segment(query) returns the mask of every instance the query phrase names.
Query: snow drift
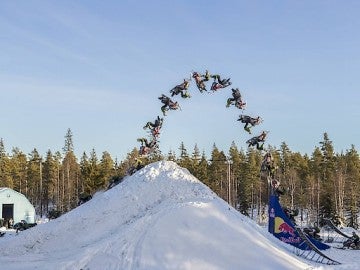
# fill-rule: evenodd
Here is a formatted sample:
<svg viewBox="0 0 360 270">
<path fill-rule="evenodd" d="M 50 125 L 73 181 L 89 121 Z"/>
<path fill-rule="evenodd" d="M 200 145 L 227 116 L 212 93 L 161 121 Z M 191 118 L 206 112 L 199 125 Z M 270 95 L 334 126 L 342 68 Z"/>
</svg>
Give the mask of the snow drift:
<svg viewBox="0 0 360 270">
<path fill-rule="evenodd" d="M 61 217 L 14 236 L 8 235 L 0 240 L 0 265 L 8 270 L 19 269 L 144 269 L 207 269 L 302 269 L 310 267 L 287 252 L 280 246 L 274 245 L 272 237 L 252 221 L 232 208 L 186 170 L 172 162 L 160 161 L 149 165 L 126 179 L 121 183 Z"/>
</svg>

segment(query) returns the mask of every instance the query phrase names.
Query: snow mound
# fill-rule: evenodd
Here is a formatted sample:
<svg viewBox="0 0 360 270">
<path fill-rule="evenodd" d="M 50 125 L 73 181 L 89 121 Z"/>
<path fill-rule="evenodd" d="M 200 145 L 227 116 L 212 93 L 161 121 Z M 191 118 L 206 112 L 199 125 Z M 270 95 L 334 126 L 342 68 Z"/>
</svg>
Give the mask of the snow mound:
<svg viewBox="0 0 360 270">
<path fill-rule="evenodd" d="M 8 236 L 0 241 L 0 264 L 8 270 L 17 269 L 144 269 L 201 269 L 303 269 L 309 266 L 290 255 L 279 246 L 274 245 L 259 226 L 232 208 L 186 170 L 173 162 L 161 161 L 147 166 L 133 175 L 126 178 L 123 182 L 111 189 L 96 196 L 91 200 L 57 219 L 37 226 L 14 237 Z"/>
</svg>

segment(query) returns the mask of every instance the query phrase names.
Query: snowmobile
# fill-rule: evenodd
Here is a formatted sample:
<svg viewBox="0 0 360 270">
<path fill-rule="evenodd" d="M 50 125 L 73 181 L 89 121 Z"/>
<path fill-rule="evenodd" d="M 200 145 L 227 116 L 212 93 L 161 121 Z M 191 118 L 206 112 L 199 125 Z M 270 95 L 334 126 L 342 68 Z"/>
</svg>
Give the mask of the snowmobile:
<svg viewBox="0 0 360 270">
<path fill-rule="evenodd" d="M 268 131 L 263 131 L 260 135 L 253 137 L 245 142 L 247 143 L 249 147 L 252 146 L 254 146 L 261 142 L 264 142 L 268 133 Z"/>
<path fill-rule="evenodd" d="M 348 249 L 360 250 L 360 243 L 359 241 L 356 245 L 354 242 L 352 238 L 351 238 L 347 239 L 347 240 L 343 242 L 343 249 L 347 248 Z"/>
<path fill-rule="evenodd" d="M 37 225 L 37 223 L 29 223 L 24 220 L 21 220 L 21 221 L 15 224 L 14 223 L 13 229 L 17 230 L 16 231 L 16 232 L 21 231 L 28 229 Z"/>
<path fill-rule="evenodd" d="M 158 138 L 160 135 L 160 129 L 162 128 L 158 127 L 156 127 L 151 130 L 151 135 L 156 138 Z"/>
<path fill-rule="evenodd" d="M 197 72 L 194 72 L 193 71 L 192 76 L 195 80 L 197 87 L 202 94 L 203 91 L 207 91 L 206 88 L 206 86 L 203 79 L 202 80 L 202 76 Z"/>
<path fill-rule="evenodd" d="M 241 99 L 239 102 L 238 100 L 235 104 L 235 107 L 239 109 L 244 110 L 246 106 L 246 102 L 242 102 Z"/>
<path fill-rule="evenodd" d="M 250 147 L 251 146 L 255 145 L 257 141 L 257 137 L 252 137 L 252 138 L 246 141 L 246 145 L 247 143 Z"/>
<path fill-rule="evenodd" d="M 79 197 L 78 206 L 82 205 L 83 204 L 92 199 L 92 195 L 84 193 L 85 194 L 81 194 Z"/>
<path fill-rule="evenodd" d="M 164 116 L 166 116 L 166 111 L 171 110 L 175 110 L 180 109 L 181 111 L 181 108 L 178 102 L 177 101 L 175 102 L 170 99 L 170 98 L 163 94 L 162 95 L 162 96 L 158 98 L 164 104 L 161 108 L 161 110 Z"/>
<path fill-rule="evenodd" d="M 163 123 L 163 118 L 160 118 L 158 115 L 157 119 L 155 119 L 154 123 L 150 122 L 147 122 L 145 126 L 143 128 L 144 130 L 148 129 L 161 128 Z"/>
<path fill-rule="evenodd" d="M 109 183 L 107 189 L 108 190 L 112 188 L 120 183 L 124 180 L 124 176 L 113 176 L 109 181 Z"/>
<path fill-rule="evenodd" d="M 227 101 L 226 107 L 228 108 L 229 107 L 233 104 L 236 108 L 243 110 L 244 110 L 246 106 L 246 102 L 244 102 L 240 99 L 235 101 L 233 101 L 229 98 Z"/>
<path fill-rule="evenodd" d="M 127 175 L 131 175 L 130 176 L 134 174 L 136 172 L 144 167 L 144 165 L 140 164 L 136 166 L 131 166 L 127 171 Z"/>
<path fill-rule="evenodd" d="M 230 78 L 226 79 L 225 79 L 219 82 L 214 81 L 212 84 L 211 89 L 214 92 L 220 89 L 230 86 L 232 83 L 230 82 Z"/>
<path fill-rule="evenodd" d="M 170 91 L 172 98 L 175 95 L 181 94 L 181 97 L 184 98 L 190 98 L 190 94 L 187 91 L 187 90 L 189 86 L 189 82 L 185 80 L 184 81 L 182 84 L 176 86 L 172 89 Z"/>
<path fill-rule="evenodd" d="M 137 141 L 141 142 L 141 147 L 140 145 L 139 153 L 141 156 L 150 154 L 152 152 L 158 149 L 158 142 L 154 136 L 153 138 L 149 143 L 146 138 L 138 138 Z"/>
<path fill-rule="evenodd" d="M 319 234 L 320 233 L 320 229 L 317 227 L 307 227 L 303 228 L 303 231 L 308 237 L 313 238 L 319 241 L 322 241 L 322 239 Z"/>
<path fill-rule="evenodd" d="M 139 155 L 141 156 L 145 156 L 149 155 L 154 152 L 158 149 L 158 146 L 150 147 L 145 146 L 141 146 L 139 150 Z"/>
</svg>

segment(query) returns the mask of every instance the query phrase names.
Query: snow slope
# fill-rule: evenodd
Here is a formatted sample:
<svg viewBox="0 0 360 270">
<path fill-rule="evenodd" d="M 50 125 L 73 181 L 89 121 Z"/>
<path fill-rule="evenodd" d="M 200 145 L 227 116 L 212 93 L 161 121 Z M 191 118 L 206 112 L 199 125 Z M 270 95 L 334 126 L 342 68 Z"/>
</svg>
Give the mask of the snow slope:
<svg viewBox="0 0 360 270">
<path fill-rule="evenodd" d="M 126 178 L 123 182 L 111 189 L 94 197 L 93 199 L 59 218 L 15 235 L 8 234 L 0 240 L 0 266 L 6 270 L 32 269 L 145 269 L 194 269 L 198 270 L 227 269 L 305 269 L 314 268 L 310 264 L 292 254 L 285 246 L 252 221 L 232 208 L 186 170 L 172 162 L 162 161 L 147 166 L 133 175 Z"/>
</svg>

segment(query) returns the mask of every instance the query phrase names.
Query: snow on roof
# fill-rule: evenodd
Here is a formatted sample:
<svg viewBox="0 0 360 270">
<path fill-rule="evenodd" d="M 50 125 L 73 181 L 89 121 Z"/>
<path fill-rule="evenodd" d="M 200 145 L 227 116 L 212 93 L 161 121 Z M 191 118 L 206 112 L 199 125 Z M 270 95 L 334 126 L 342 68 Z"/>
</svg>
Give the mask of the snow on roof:
<svg viewBox="0 0 360 270">
<path fill-rule="evenodd" d="M 6 237 L 0 241 L 0 265 L 5 266 L 7 270 L 41 268 L 44 264 L 50 269 L 198 269 L 304 269 L 310 266 L 285 250 L 282 245 L 274 245 L 274 238 L 252 221 L 231 207 L 186 170 L 171 162 L 160 161 L 147 166 L 133 175 L 125 178 L 123 182 L 111 189 L 95 196 L 89 201 L 57 219 L 23 232 L 14 238 Z"/>
<path fill-rule="evenodd" d="M 27 197 L 23 194 L 17 191 L 7 187 L 1 187 L 0 190 L 0 192 L 9 191 L 10 191 L 15 194 L 19 194 L 18 195 L 23 197 L 25 198 Z"/>
</svg>

